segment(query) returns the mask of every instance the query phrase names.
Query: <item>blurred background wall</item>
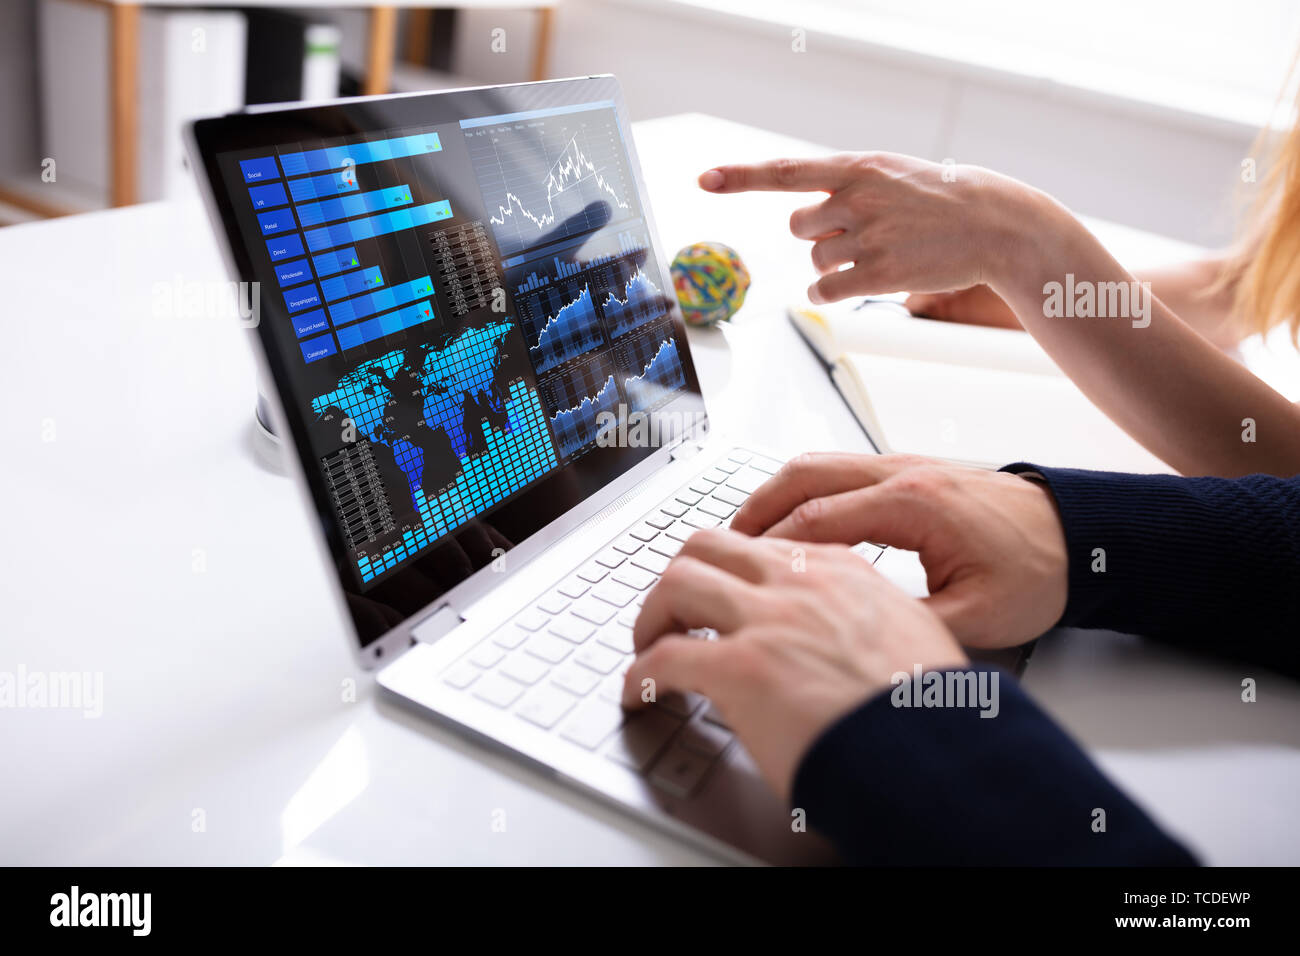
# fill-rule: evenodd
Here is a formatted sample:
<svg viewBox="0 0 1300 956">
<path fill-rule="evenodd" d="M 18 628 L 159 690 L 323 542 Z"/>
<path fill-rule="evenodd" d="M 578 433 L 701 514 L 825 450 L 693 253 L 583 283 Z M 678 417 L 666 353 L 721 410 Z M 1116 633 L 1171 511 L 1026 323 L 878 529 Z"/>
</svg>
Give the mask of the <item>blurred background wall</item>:
<svg viewBox="0 0 1300 956">
<path fill-rule="evenodd" d="M 987 165 L 1043 187 L 1076 210 L 1196 242 L 1220 245 L 1232 235 L 1231 197 L 1261 125 L 1291 120 L 1287 99 L 1277 108 L 1300 32 L 1300 4 L 1279 0 L 1089 0 L 965 2 L 952 0 L 563 0 L 540 10 L 469 0 L 457 8 L 346 4 L 140 5 L 136 33 L 137 173 L 131 201 L 182 195 L 190 188 L 183 171 L 174 176 L 176 129 L 187 115 L 235 107 L 258 91 L 290 89 L 287 98 L 359 93 L 371 88 L 410 90 L 604 72 L 619 74 L 635 119 L 697 110 L 842 148 L 876 148 Z M 121 51 L 121 11 L 105 0 L 8 0 L 0 6 L 0 224 L 114 203 L 114 54 Z M 250 64 L 278 68 L 259 76 Z"/>
</svg>

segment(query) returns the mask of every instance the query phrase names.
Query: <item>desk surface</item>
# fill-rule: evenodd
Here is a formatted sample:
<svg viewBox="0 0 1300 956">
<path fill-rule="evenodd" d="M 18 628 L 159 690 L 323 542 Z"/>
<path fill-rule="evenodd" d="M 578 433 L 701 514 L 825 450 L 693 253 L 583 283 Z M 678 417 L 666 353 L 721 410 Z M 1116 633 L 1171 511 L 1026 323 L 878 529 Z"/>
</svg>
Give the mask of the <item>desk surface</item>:
<svg viewBox="0 0 1300 956">
<path fill-rule="evenodd" d="M 0 256 L 10 277 L 3 321 L 11 346 L 0 351 L 6 410 L 0 429 L 8 455 L 0 480 L 7 532 L 0 573 L 7 622 L 0 645 L 0 672 L 103 672 L 103 716 L 31 708 L 0 710 L 0 760 L 10 785 L 0 788 L 0 862 L 33 864 L 508 863 L 709 863 L 709 857 L 454 734 L 376 700 L 371 679 L 353 668 L 328 592 L 331 577 L 308 543 L 309 521 L 289 483 L 259 453 L 251 423 L 254 369 L 240 330 L 185 306 L 186 284 L 223 276 L 209 228 L 197 204 L 155 204 L 0 230 Z M 1026 685 L 1144 805 L 1213 863 L 1300 863 L 1300 830 L 1291 811 L 1300 777 L 1300 690 L 1280 680 L 1191 661 L 1119 636 L 1064 634 L 1045 639 L 1030 667 Z M 733 329 L 691 332 L 716 427 L 791 453 L 808 448 L 868 449 L 857 425 L 781 314 L 812 277 L 806 248 L 785 231 L 789 212 L 807 199 L 775 195 L 710 197 L 693 188 L 696 174 L 714 163 L 815 151 L 809 144 L 697 115 L 637 123 L 636 138 L 666 249 L 707 237 L 739 247 L 756 277 L 748 303 Z M 1187 247 L 1127 229 L 1097 228 L 1128 263 L 1179 257 Z M 1260 703 L 1239 703 L 1241 676 L 1258 677 Z"/>
</svg>

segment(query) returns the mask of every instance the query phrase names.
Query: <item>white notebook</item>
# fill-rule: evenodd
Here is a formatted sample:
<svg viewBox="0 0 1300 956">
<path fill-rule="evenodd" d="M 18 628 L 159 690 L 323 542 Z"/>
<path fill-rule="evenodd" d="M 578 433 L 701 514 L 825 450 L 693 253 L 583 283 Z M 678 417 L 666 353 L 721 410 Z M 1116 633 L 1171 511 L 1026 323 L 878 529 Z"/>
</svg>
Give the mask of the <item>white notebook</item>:
<svg viewBox="0 0 1300 956">
<path fill-rule="evenodd" d="M 799 306 L 788 309 L 791 320 L 830 369 L 834 382 L 876 446 L 884 453 L 904 451 L 988 468 L 1023 460 L 1050 466 L 1147 473 L 1171 470 L 1095 407 L 1029 335 L 1021 331 L 952 324 L 911 317 L 894 303 L 875 303 L 860 307 L 848 302 L 827 307 Z"/>
</svg>

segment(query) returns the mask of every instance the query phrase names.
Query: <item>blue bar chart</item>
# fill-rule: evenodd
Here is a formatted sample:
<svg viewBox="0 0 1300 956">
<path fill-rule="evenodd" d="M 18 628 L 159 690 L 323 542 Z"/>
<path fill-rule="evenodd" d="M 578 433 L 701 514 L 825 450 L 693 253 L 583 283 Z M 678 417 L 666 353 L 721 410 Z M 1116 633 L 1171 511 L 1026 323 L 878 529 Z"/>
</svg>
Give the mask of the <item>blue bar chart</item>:
<svg viewBox="0 0 1300 956">
<path fill-rule="evenodd" d="M 355 324 L 336 329 L 336 335 L 343 350 L 349 350 L 391 334 L 411 328 L 431 320 L 434 316 L 433 305 L 426 300 Z"/>
<path fill-rule="evenodd" d="M 261 233 L 286 312 L 306 362 L 316 361 L 437 319 L 433 274 L 461 277 L 456 249 L 449 247 L 438 261 L 445 268 L 429 273 L 429 262 L 418 263 L 402 233 L 454 218 L 450 203 L 439 197 L 437 176 L 421 157 L 443 151 L 437 132 L 423 132 L 309 149 L 293 148 L 237 161 L 239 174 L 246 188 L 256 229 Z M 488 293 L 460 290 L 466 308 Z M 419 236 L 422 249 L 438 237 Z"/>
<path fill-rule="evenodd" d="M 317 276 L 322 278 L 340 272 L 357 267 L 359 263 L 356 248 L 345 248 L 316 255 L 312 257 L 312 266 Z"/>
<path fill-rule="evenodd" d="M 419 298 L 433 294 L 433 284 L 431 278 L 425 276 L 414 280 L 328 305 L 327 309 L 332 322 L 337 326 L 406 304 Z"/>
<path fill-rule="evenodd" d="M 546 286 L 550 284 L 550 276 L 540 276 L 536 271 L 530 273 L 526 280 L 516 287 L 516 294 L 523 295 Z"/>
<path fill-rule="evenodd" d="M 354 170 L 350 168 L 321 175 L 289 180 L 288 186 L 294 202 L 299 203 L 328 198 L 349 192 L 354 192 L 359 189 Z"/>
<path fill-rule="evenodd" d="M 451 218 L 452 214 L 449 202 L 443 200 L 423 205 L 397 210 L 363 219 L 350 220 L 336 224 L 305 231 L 307 246 L 314 252 L 345 244 L 392 233 Z"/>
<path fill-rule="evenodd" d="M 318 225 L 336 220 L 411 204 L 411 190 L 409 186 L 403 185 L 394 187 L 297 205 L 296 211 L 300 224 L 305 227 Z"/>
<path fill-rule="evenodd" d="M 319 283 L 326 302 L 332 302 L 383 286 L 383 279 L 378 267 L 369 267 L 323 279 Z"/>
<path fill-rule="evenodd" d="M 440 151 L 442 147 L 438 134 L 430 132 L 415 135 L 298 152 L 280 154 L 279 160 L 287 177 L 311 173 L 337 172 L 355 166 L 381 161 Z"/>
</svg>

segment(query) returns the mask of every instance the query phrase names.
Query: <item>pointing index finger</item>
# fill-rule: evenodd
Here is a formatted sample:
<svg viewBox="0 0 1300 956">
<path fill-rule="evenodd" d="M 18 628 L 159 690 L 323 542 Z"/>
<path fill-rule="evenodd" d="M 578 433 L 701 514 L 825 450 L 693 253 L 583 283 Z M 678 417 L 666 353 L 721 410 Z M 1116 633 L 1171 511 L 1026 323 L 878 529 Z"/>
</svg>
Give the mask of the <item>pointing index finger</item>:
<svg viewBox="0 0 1300 956">
<path fill-rule="evenodd" d="M 842 156 L 811 158 L 784 158 L 749 164 L 740 164 L 721 166 L 708 170 L 699 177 L 699 186 L 708 191 L 718 193 L 731 193 L 760 190 L 765 191 L 822 191 L 833 192 L 847 185 L 849 177 L 846 158 Z"/>
</svg>

